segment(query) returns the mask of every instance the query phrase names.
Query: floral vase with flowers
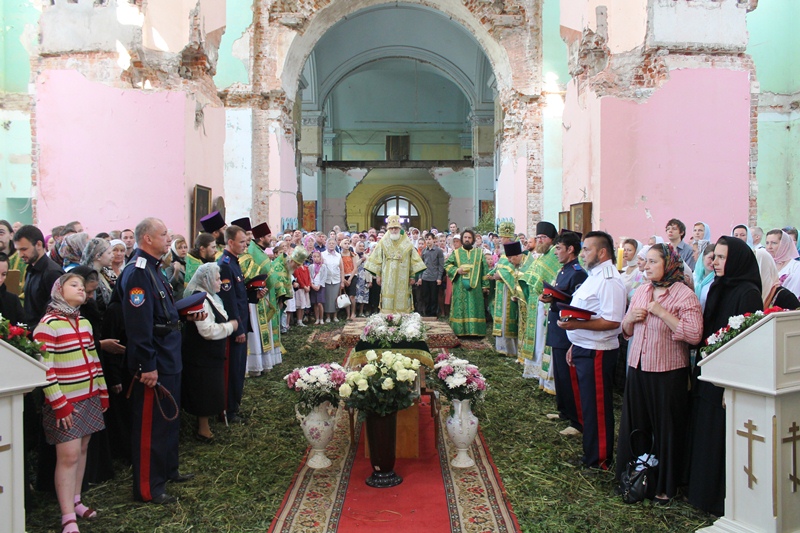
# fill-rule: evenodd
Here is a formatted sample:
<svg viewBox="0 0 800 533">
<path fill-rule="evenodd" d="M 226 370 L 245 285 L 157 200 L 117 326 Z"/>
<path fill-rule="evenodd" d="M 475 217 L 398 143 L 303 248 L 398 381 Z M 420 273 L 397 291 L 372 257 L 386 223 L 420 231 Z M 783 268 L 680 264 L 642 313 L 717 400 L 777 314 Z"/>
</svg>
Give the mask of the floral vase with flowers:
<svg viewBox="0 0 800 533">
<path fill-rule="evenodd" d="M 339 403 L 339 387 L 345 383 L 346 374 L 342 366 L 335 363 L 327 363 L 295 369 L 284 377 L 287 383 L 288 388 L 299 393 L 300 398 L 295 407 L 296 416 L 300 423 L 305 436 L 312 450 L 306 464 L 311 468 L 325 468 L 331 465 L 331 461 L 325 456 L 325 450 L 333 435 L 334 425 L 334 419 Z"/>
<path fill-rule="evenodd" d="M 419 361 L 391 351 L 385 351 L 379 355 L 372 349 L 366 353 L 366 363 L 358 370 L 347 373 L 345 381 L 339 388 L 339 394 L 349 408 L 358 410 L 360 419 L 366 419 L 366 431 L 370 446 L 370 458 L 373 469 L 372 475 L 365 481 L 369 486 L 382 488 L 396 486 L 403 481 L 394 471 L 396 451 L 396 428 L 397 412 L 411 406 L 416 396 L 415 383 L 420 365 Z"/>
<path fill-rule="evenodd" d="M 474 466 L 474 460 L 469 456 L 468 451 L 477 435 L 478 427 L 478 420 L 471 410 L 476 403 L 483 401 L 487 387 L 487 382 L 477 366 L 464 359 L 458 358 L 448 353 L 442 353 L 437 357 L 434 367 L 434 373 L 436 388 L 452 403 L 452 409 L 446 423 L 447 431 L 458 452 L 451 462 L 454 467 L 467 468 Z"/>
</svg>

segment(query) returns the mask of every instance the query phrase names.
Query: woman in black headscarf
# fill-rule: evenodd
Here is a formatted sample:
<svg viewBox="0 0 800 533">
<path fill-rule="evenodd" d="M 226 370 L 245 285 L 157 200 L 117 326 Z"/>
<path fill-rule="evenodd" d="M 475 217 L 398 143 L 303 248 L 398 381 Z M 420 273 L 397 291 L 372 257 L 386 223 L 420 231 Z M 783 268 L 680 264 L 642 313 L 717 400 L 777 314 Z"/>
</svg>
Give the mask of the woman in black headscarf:
<svg viewBox="0 0 800 533">
<path fill-rule="evenodd" d="M 720 517 L 724 512 L 725 482 L 725 441 L 726 429 L 723 396 L 724 389 L 697 379 L 701 371 L 700 367 L 695 367 L 692 383 L 692 409 L 690 453 L 689 489 L 688 500 L 693 506 Z M 707 338 L 726 325 L 730 317 L 762 310 L 761 279 L 755 255 L 748 245 L 738 238 L 723 236 L 717 241 L 714 251 L 714 268 L 716 277 L 709 290 L 703 317 L 704 325 L 702 346 Z"/>
</svg>

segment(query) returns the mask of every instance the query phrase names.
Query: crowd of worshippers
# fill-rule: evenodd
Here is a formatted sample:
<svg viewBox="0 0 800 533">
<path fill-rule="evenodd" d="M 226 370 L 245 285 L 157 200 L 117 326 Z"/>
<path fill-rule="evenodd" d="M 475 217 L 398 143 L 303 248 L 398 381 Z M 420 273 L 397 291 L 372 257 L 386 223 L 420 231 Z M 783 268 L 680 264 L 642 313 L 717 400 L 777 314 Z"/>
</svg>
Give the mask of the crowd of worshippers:
<svg viewBox="0 0 800 533">
<path fill-rule="evenodd" d="M 668 503 L 682 490 L 694 506 L 721 516 L 724 496 L 725 427 L 722 389 L 698 380 L 697 349 L 732 316 L 775 306 L 791 309 L 799 308 L 800 278 L 796 228 L 767 231 L 742 225 L 714 242 L 709 226 L 699 221 L 689 231 L 679 219 L 667 221 L 664 237 L 651 235 L 646 245 L 631 237 L 616 242 L 605 232 L 558 232 L 552 223 L 541 221 L 531 237 L 516 232 L 512 220 L 500 220 L 495 231 L 484 234 L 451 223 L 446 231 L 401 228 L 396 220 L 384 227 L 349 233 L 336 226 L 328 233 L 290 230 L 274 234 L 265 222 L 253 226 L 247 217 L 227 223 L 216 211 L 200 220 L 203 230 L 191 241 L 171 233 L 160 219 L 146 218 L 137 227 L 89 236 L 77 221 L 52 229 L 48 236 L 35 226 L 0 222 L 0 314 L 14 324 L 24 324 L 43 345 L 49 385 L 25 398 L 26 448 L 38 461 L 26 465 L 26 477 L 37 490 L 57 491 L 64 531 L 78 531 L 77 518 L 94 518 L 97 512 L 81 503 L 81 488 L 112 478 L 114 459 L 133 466 L 133 497 L 162 505 L 176 500 L 165 491 L 167 481 L 184 482 L 193 476 L 178 472 L 178 413 L 181 409 L 197 418 L 195 439 L 213 444 L 212 420 L 218 428 L 248 420 L 240 410 L 245 376 L 258 377 L 282 361 L 281 335 L 290 328 L 350 320 L 392 308 L 446 318 L 458 336 L 494 336 L 497 352 L 517 358 L 525 377 L 537 380 L 540 389 L 555 396 L 557 411 L 546 416 L 569 424 L 560 434 L 583 437 L 583 466 L 611 470 L 614 441 L 613 385 L 623 375 L 625 392 L 616 459 L 617 477 L 637 454 L 652 449 L 658 462 L 655 503 Z M 388 274 L 370 265 L 397 236 L 411 255 L 409 270 L 401 275 L 409 301 L 391 305 Z M 631 442 L 632 432 L 645 440 Z"/>
</svg>

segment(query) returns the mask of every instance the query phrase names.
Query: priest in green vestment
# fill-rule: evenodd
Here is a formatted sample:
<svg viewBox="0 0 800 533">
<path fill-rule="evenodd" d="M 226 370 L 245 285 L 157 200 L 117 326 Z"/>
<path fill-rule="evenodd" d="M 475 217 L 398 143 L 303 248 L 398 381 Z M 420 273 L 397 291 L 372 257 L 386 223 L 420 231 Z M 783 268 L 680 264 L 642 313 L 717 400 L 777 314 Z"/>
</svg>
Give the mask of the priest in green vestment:
<svg viewBox="0 0 800 533">
<path fill-rule="evenodd" d="M 195 239 L 193 246 L 185 258 L 186 264 L 184 280 L 187 285 L 200 265 L 216 260 L 216 253 L 217 249 L 215 237 L 209 233 L 201 232 Z"/>
<path fill-rule="evenodd" d="M 493 310 L 493 327 L 492 334 L 495 338 L 495 348 L 498 353 L 516 357 L 518 352 L 518 323 L 519 311 L 517 290 L 518 286 L 517 278 L 522 257 L 515 259 L 516 263 L 512 263 L 502 249 L 502 254 L 489 274 L 491 279 L 496 281 Z M 515 242 L 516 236 L 514 223 L 510 220 L 501 220 L 498 226 L 498 233 L 503 246 Z"/>
<path fill-rule="evenodd" d="M 452 283 L 452 292 L 449 324 L 456 335 L 463 336 L 486 336 L 486 319 L 483 294 L 489 292 L 488 265 L 481 249 L 473 248 L 475 238 L 472 230 L 465 230 L 462 234 L 462 247 L 453 251 L 445 263 L 445 270 Z"/>
<path fill-rule="evenodd" d="M 539 379 L 541 388 L 554 394 L 549 355 L 544 353 L 550 349 L 545 344 L 545 337 L 548 305 L 539 301 L 539 296 L 543 293 L 543 283 L 553 283 L 560 269 L 560 264 L 551 245 L 557 234 L 555 226 L 551 223 L 543 221 L 537 224 L 535 245 L 536 259 L 528 263 L 525 271 L 520 273 L 519 280 L 524 297 L 526 310 L 525 329 L 521 331 L 520 354 L 524 364 L 523 377 Z M 550 376 L 549 382 L 541 377 L 542 374 Z"/>
<path fill-rule="evenodd" d="M 414 283 L 416 274 L 426 269 L 424 262 L 410 240 L 402 234 L 399 216 L 395 215 L 389 215 L 387 223 L 387 232 L 368 256 L 364 268 L 376 277 L 376 281 L 381 288 L 380 301 L 380 312 L 384 314 L 413 312 L 411 284 Z"/>
</svg>

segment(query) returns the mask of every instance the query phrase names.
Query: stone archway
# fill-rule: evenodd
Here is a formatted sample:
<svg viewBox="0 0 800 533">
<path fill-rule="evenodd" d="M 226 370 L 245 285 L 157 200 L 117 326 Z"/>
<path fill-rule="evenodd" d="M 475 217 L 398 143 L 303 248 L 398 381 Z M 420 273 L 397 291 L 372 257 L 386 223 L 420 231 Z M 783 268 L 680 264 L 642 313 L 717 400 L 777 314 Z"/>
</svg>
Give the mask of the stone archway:
<svg viewBox="0 0 800 533">
<path fill-rule="evenodd" d="M 222 94 L 226 106 L 251 109 L 252 139 L 252 203 L 251 216 L 278 225 L 281 218 L 297 216 L 298 162 L 296 145 L 300 119 L 297 98 L 303 64 L 322 36 L 341 20 L 365 8 L 390 4 L 385 0 L 331 0 L 317 4 L 302 2 L 269 2 L 257 0 L 254 5 L 254 22 L 251 46 L 252 74 L 250 87 L 234 86 Z M 513 217 L 521 230 L 533 227 L 541 217 L 543 208 L 543 139 L 541 123 L 542 111 L 542 2 L 522 4 L 513 0 L 463 3 L 459 0 L 408 0 L 404 3 L 440 12 L 471 34 L 485 53 L 493 69 L 496 89 L 494 174 L 496 181 L 496 202 L 498 216 Z"/>
<path fill-rule="evenodd" d="M 442 228 L 447 226 L 450 197 L 437 181 L 428 175 L 427 179 L 417 182 L 412 186 L 399 184 L 400 178 L 393 179 L 391 175 L 401 171 L 398 169 L 372 170 L 353 190 L 346 198 L 346 220 L 348 225 L 357 223 L 358 231 L 363 231 L 372 226 L 375 207 L 388 197 L 395 196 L 402 196 L 411 201 L 418 210 L 420 227 L 425 228 L 435 227 Z"/>
</svg>

